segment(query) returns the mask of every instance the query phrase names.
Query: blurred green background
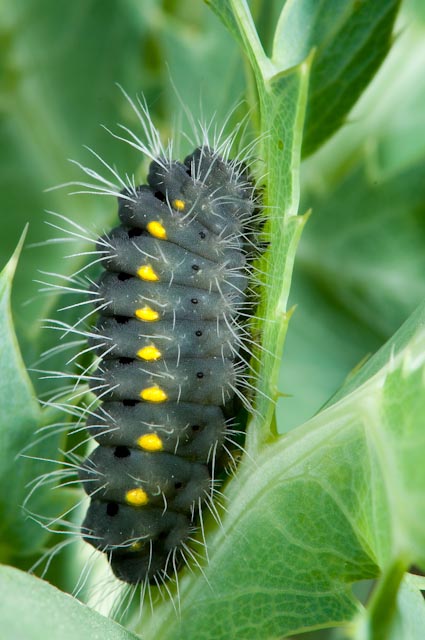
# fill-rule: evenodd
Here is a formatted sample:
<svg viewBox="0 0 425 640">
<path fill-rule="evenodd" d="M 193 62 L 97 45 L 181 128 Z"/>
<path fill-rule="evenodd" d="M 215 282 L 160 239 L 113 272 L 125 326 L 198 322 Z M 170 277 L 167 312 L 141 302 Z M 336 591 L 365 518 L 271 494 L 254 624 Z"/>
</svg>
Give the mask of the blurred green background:
<svg viewBox="0 0 425 640">
<path fill-rule="evenodd" d="M 51 316 L 59 305 L 58 298 L 39 294 L 39 270 L 71 274 L 78 260 L 64 258 L 71 250 L 64 244 L 38 244 L 60 233 L 46 226 L 47 210 L 59 212 L 90 229 L 108 229 L 114 221 L 115 203 L 109 198 L 67 195 L 67 188 L 45 192 L 47 188 L 83 177 L 68 158 L 96 167 L 96 162 L 83 145 L 91 147 L 122 173 L 143 172 L 143 160 L 136 151 L 112 138 L 100 125 L 116 130 L 117 122 L 139 131 L 134 113 L 116 84 L 121 85 L 132 97 L 143 93 L 156 124 L 166 138 L 174 130 L 191 130 L 183 111 L 182 102 L 195 121 L 213 119 L 221 126 L 231 109 L 246 97 L 245 65 L 230 35 L 203 3 L 186 0 L 77 0 L 69 4 L 50 0 L 0 0 L 0 187 L 3 225 L 0 240 L 0 258 L 2 265 L 12 252 L 27 221 L 30 229 L 16 278 L 13 304 L 17 330 L 26 364 L 31 365 L 42 350 L 52 345 L 55 337 L 41 330 L 40 318 Z M 290 324 L 279 389 L 286 395 L 278 404 L 279 429 L 284 432 L 308 418 L 331 396 L 353 368 L 386 341 L 425 295 L 425 11 L 421 0 L 407 2 L 399 22 L 394 47 L 382 69 L 349 118 L 349 123 L 322 149 L 304 162 L 302 178 L 302 212 L 312 207 L 314 212 L 304 232 L 295 269 L 291 303 L 298 306 Z M 250 3 L 267 49 L 282 0 Z"/>
</svg>

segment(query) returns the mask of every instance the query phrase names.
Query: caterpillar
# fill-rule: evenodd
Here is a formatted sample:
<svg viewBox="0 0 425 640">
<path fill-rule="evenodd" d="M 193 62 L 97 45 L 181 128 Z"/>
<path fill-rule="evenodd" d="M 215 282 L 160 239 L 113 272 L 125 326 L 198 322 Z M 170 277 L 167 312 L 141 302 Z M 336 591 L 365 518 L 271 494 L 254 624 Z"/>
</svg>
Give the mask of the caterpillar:
<svg viewBox="0 0 425 640">
<path fill-rule="evenodd" d="M 80 532 L 84 540 L 107 556 L 114 575 L 126 584 L 159 585 L 177 574 L 182 563 L 197 559 L 192 547 L 196 530 L 203 532 L 203 511 L 205 507 L 217 518 L 216 496 L 218 479 L 224 475 L 230 455 L 229 442 L 243 449 L 234 439 L 241 409 L 252 410 L 249 396 L 250 318 L 257 301 L 251 286 L 258 230 L 258 191 L 249 171 L 246 154 L 229 159 L 232 137 L 213 147 L 206 137 L 181 163 L 160 145 L 158 132 L 151 126 L 150 147 L 140 141 L 140 148 L 151 160 L 146 184 L 138 185 L 133 180 L 107 187 L 107 194 L 117 196 L 119 225 L 97 238 L 95 252 L 104 269 L 89 291 L 98 323 L 87 332 L 67 324 L 67 332 L 82 333 L 88 340 L 88 349 L 97 356 L 97 368 L 87 378 L 98 407 L 83 411 L 87 431 L 98 445 L 78 466 L 78 478 L 90 501 Z M 91 192 L 104 193 L 103 186 L 95 186 Z M 82 168 L 103 183 L 91 169 Z"/>
</svg>

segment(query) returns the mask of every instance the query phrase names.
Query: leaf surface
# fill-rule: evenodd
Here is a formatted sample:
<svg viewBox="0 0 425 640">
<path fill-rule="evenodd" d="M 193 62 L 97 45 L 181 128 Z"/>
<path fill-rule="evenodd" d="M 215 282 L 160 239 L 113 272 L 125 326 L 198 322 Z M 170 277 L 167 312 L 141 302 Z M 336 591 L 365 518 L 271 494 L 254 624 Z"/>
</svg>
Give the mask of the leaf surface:
<svg viewBox="0 0 425 640">
<path fill-rule="evenodd" d="M 12 639 L 39 640 L 76 640 L 136 640 L 136 636 L 111 620 L 106 618 L 45 582 L 39 579 L 9 567 L 0 567 L 0 590 L 2 594 L 0 601 L 0 614 L 3 637 Z"/>
</svg>

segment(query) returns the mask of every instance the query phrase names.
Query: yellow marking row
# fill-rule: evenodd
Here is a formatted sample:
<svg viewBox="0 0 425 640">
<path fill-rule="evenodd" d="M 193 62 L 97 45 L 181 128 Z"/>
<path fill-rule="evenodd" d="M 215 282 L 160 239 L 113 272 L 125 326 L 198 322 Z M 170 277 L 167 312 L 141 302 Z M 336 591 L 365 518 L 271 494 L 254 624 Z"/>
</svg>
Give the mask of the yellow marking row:
<svg viewBox="0 0 425 640">
<path fill-rule="evenodd" d="M 164 448 L 161 438 L 155 433 L 150 434 L 145 434 L 138 438 L 137 443 L 141 448 L 149 452 L 160 451 Z M 125 498 L 127 503 L 132 506 L 139 507 L 148 504 L 149 500 L 147 493 L 142 488 L 135 488 L 126 492 Z M 144 389 L 139 393 L 141 398 L 149 402 L 159 403 L 167 400 L 167 395 L 159 386 L 155 385 Z M 136 317 L 141 320 L 150 322 L 157 321 L 159 317 L 159 313 L 147 305 L 135 311 Z M 144 347 L 137 352 L 137 356 L 142 359 L 150 361 L 155 360 L 161 357 L 161 352 L 153 345 L 149 345 Z M 148 232 L 154 237 L 165 240 L 167 237 L 166 231 L 162 224 L 158 221 L 151 221 L 147 226 Z M 142 279 L 146 281 L 158 281 L 159 277 L 150 265 L 143 265 L 137 270 L 137 275 Z M 180 211 L 184 210 L 185 204 L 183 201 L 175 200 L 173 206 Z M 140 542 L 136 542 L 130 547 L 134 551 L 139 550 L 142 546 Z"/>
</svg>

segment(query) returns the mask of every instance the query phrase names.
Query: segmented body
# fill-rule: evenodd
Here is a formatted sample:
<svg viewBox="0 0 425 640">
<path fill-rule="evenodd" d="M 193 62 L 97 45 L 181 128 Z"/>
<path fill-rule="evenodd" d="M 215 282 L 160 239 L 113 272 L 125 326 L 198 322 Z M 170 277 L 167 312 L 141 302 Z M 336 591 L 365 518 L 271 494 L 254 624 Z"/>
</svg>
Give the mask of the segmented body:
<svg viewBox="0 0 425 640">
<path fill-rule="evenodd" d="M 183 163 L 159 159 L 151 163 L 147 184 L 120 198 L 119 215 L 122 224 L 100 239 L 99 249 L 107 253 L 97 291 L 102 308 L 97 327 L 97 351 L 103 358 L 92 382 L 92 390 L 103 402 L 86 425 L 99 445 L 81 466 L 80 478 L 91 501 L 82 529 L 85 540 L 108 554 L 113 571 L 121 579 L 130 583 L 158 581 L 176 571 L 181 554 L 197 523 L 204 503 L 213 495 L 214 476 L 220 471 L 227 420 L 233 416 L 241 365 L 239 351 L 243 345 L 241 319 L 247 292 L 247 228 L 254 212 L 254 189 L 242 166 L 224 159 L 205 145 L 195 150 Z"/>
</svg>

